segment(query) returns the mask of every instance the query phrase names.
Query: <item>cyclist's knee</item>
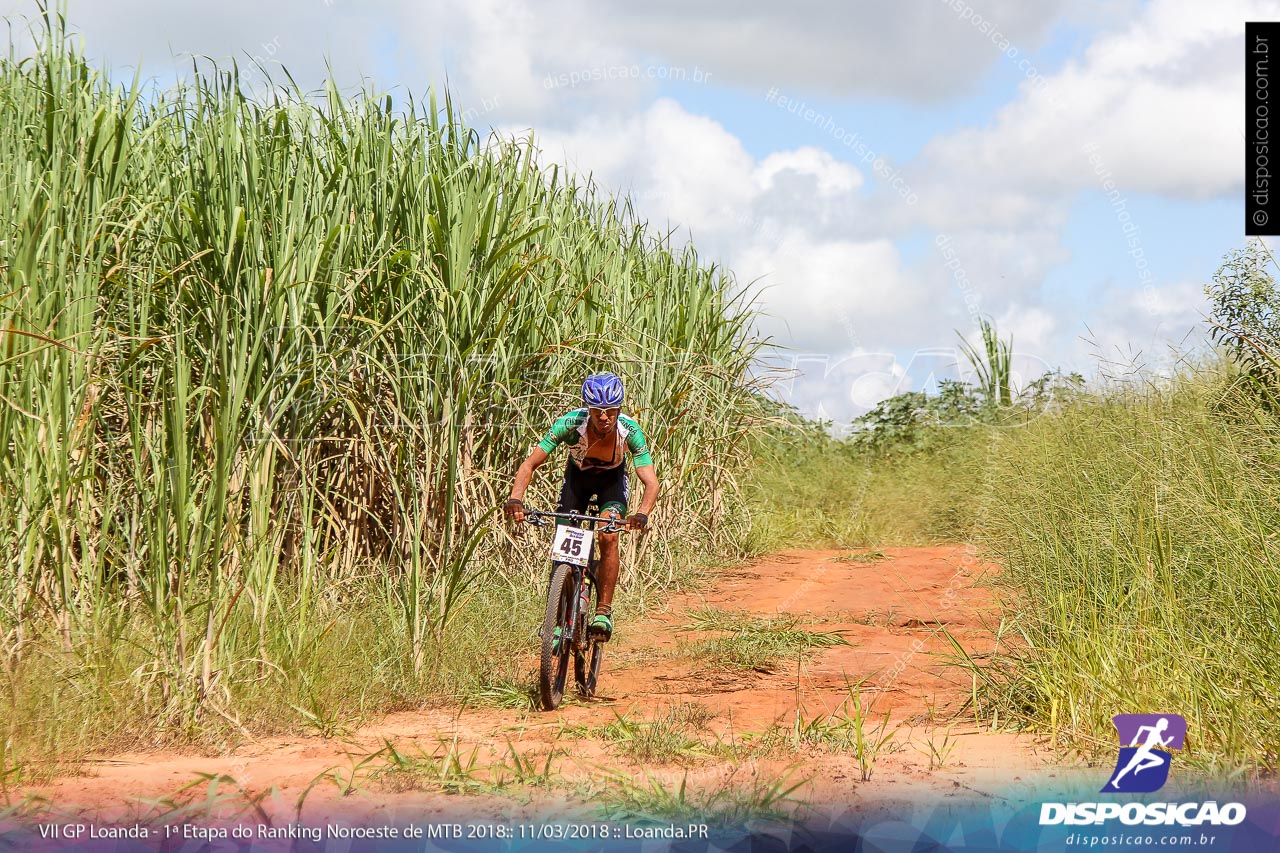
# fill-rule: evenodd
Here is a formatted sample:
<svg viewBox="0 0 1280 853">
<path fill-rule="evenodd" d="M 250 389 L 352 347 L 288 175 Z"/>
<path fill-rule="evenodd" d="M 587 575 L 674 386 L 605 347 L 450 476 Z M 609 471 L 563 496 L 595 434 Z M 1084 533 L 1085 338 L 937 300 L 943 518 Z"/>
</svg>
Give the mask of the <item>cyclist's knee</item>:
<svg viewBox="0 0 1280 853">
<path fill-rule="evenodd" d="M 601 549 L 610 551 L 616 548 L 619 535 L 617 532 L 605 533 L 600 534 Z M 610 507 L 602 512 L 600 516 L 620 520 L 623 518 L 622 513 L 614 507 Z"/>
</svg>

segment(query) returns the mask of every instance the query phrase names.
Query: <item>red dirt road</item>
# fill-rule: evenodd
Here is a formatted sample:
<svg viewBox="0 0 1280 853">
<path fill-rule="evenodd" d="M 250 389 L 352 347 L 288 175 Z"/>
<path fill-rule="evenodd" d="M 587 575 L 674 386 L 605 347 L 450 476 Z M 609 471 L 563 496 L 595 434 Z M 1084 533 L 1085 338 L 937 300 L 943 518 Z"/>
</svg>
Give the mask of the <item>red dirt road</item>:
<svg viewBox="0 0 1280 853">
<path fill-rule="evenodd" d="M 420 820 L 457 811 L 460 800 L 427 777 L 386 773 L 386 756 L 359 763 L 389 742 L 404 755 L 459 755 L 473 780 L 515 777 L 514 753 L 525 763 L 526 783 L 553 752 L 551 779 L 495 790 L 480 783 L 460 783 L 472 812 L 507 818 L 545 813 L 548 808 L 590 809 L 608 787 L 599 780 L 611 773 L 643 782 L 646 776 L 694 786 L 743 786 L 778 776 L 805 783 L 791 795 L 808 803 L 872 809 L 923 795 L 987 797 L 992 789 L 1047 779 L 1062 771 L 1030 737 L 984 731 L 965 707 L 973 686 L 968 676 L 943 658 L 953 652 L 943 627 L 974 656 L 992 651 L 995 614 L 990 594 L 975 582 L 986 568 L 962 546 L 884 549 L 888 558 L 858 563 L 839 551 L 790 551 L 724 572 L 709 591 L 675 597 L 666 611 L 620 627 L 606 655 L 597 701 L 568 700 L 559 711 L 440 708 L 393 714 L 338 741 L 312 737 L 267 738 L 243 744 L 228 755 L 213 757 L 169 752 L 105 756 L 88 764 L 87 775 L 64 777 L 29 791 L 56 814 L 94 813 L 114 819 L 156 817 L 195 797 L 194 817 L 252 815 L 251 799 L 273 819 L 293 819 L 303 792 L 302 816 L 316 821 L 334 815 L 392 819 L 410 811 Z M 794 617 L 803 630 L 839 633 L 849 644 L 828 646 L 757 670 L 736 668 L 692 654 L 689 644 L 723 635 L 688 629 L 693 614 L 704 607 L 762 618 Z M 836 711 L 860 682 L 870 730 L 888 713 L 891 739 L 873 760 L 868 781 L 851 748 L 793 740 L 798 712 L 804 723 Z M 686 734 L 703 747 L 638 762 L 621 742 L 591 730 L 622 716 L 637 723 L 673 715 L 688 723 Z M 208 782 L 178 797 L 174 794 L 201 774 L 230 777 L 210 795 Z M 945 751 L 942 767 L 931 766 L 930 753 Z M 529 667 L 536 665 L 531 641 Z"/>
</svg>

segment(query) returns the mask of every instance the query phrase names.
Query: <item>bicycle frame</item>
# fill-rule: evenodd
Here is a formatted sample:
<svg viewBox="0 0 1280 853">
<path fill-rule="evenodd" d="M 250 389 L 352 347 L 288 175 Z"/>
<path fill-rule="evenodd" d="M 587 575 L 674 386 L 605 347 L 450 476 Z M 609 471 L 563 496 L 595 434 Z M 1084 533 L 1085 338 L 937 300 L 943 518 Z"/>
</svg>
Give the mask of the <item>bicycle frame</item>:
<svg viewBox="0 0 1280 853">
<path fill-rule="evenodd" d="M 587 647 L 585 635 L 581 623 L 589 610 L 590 587 L 584 588 L 584 581 L 590 581 L 590 586 L 599 589 L 595 570 L 599 562 L 595 542 L 586 567 L 570 564 L 573 581 L 572 587 L 575 605 L 569 613 L 566 634 L 574 652 L 585 652 Z M 537 527 L 548 527 L 554 523 L 548 519 L 560 519 L 575 522 L 580 526 L 597 527 L 601 533 L 621 532 L 626 528 L 620 519 L 574 513 L 549 513 L 538 511 L 525 511 L 526 522 Z"/>
</svg>

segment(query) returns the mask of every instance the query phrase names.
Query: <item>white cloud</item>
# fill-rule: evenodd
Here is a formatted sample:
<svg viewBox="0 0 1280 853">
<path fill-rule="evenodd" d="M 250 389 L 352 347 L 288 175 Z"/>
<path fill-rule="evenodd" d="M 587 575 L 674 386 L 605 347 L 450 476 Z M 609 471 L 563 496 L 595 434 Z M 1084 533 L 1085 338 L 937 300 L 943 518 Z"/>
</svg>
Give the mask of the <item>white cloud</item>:
<svg viewBox="0 0 1280 853">
<path fill-rule="evenodd" d="M 1206 7 L 1181 0 L 1156 0 L 1097 37 L 1085 53 L 1048 78 L 1042 89 L 1029 84 L 985 126 L 963 129 L 934 138 L 904 170 L 919 198 L 917 206 L 887 206 L 889 233 L 906 233 L 920 225 L 948 235 L 983 313 L 994 314 L 1002 335 L 1014 334 L 1016 352 L 1042 360 L 1036 369 L 1061 366 L 1093 374 L 1103 358 L 1110 366 L 1140 364 L 1159 370 L 1171 364 L 1178 350 L 1204 341 L 1200 285 L 1186 282 L 1135 289 L 1130 268 L 1117 271 L 1118 280 L 1077 285 L 1096 294 L 1089 302 L 1045 304 L 1039 289 L 1052 268 L 1071 259 L 1062 238 L 1076 194 L 1102 192 L 1102 177 L 1088 155 L 1096 153 L 1107 176 L 1125 197 L 1147 192 L 1189 201 L 1239 192 L 1243 176 L 1241 151 L 1243 55 L 1240 46 L 1245 18 L 1274 17 L 1280 6 L 1274 2 Z M 934 257 L 932 274 L 955 286 L 940 257 Z"/>
<path fill-rule="evenodd" d="M 926 263 L 938 280 L 947 282 L 957 300 L 963 300 L 967 294 L 980 305 L 982 313 L 992 314 L 1008 301 L 1036 291 L 1050 269 L 1071 259 L 1070 254 L 1061 244 L 1061 216 L 1048 217 L 1043 214 L 1021 224 L 1021 229 L 973 228 L 966 224 L 958 230 L 945 232 L 935 239 Z M 937 242 L 945 238 L 947 242 L 945 254 Z"/>
<path fill-rule="evenodd" d="M 318 88 L 331 70 L 341 86 L 352 89 L 370 77 L 386 89 L 403 82 L 421 95 L 432 81 L 443 82 L 442 33 L 439 27 L 413 28 L 413 15 L 406 11 L 397 22 L 375 14 L 379 7 L 363 8 L 340 0 L 328 4 L 322 0 L 221 0 L 217 3 L 171 2 L 151 0 L 66 0 L 66 18 L 70 33 L 83 44 L 88 57 L 113 69 L 117 78 L 127 77 L 135 68 L 164 85 L 190 74 L 193 58 L 210 59 L 227 68 L 233 60 L 240 68 L 249 90 L 264 79 L 253 65 L 260 62 L 278 83 L 287 84 L 282 65 L 305 90 Z M 384 48 L 399 22 L 406 31 L 416 31 L 422 55 L 406 65 Z M 14 20 L 34 21 L 37 32 L 41 27 L 36 0 L 10 0 L 3 11 Z M 448 22 L 444 0 L 425 0 L 425 5 L 401 4 L 408 11 Z M 387 79 L 392 68 L 400 72 L 398 81 Z"/>
<path fill-rule="evenodd" d="M 756 303 L 768 314 L 760 329 L 783 345 L 830 353 L 843 352 L 874 338 L 878 345 L 903 344 L 920 325 L 909 318 L 925 302 L 921 282 L 906 269 L 894 244 L 886 238 L 862 238 L 818 233 L 823 218 L 853 202 L 863 182 L 858 170 L 815 148 L 774 152 L 757 162 L 735 136 L 715 121 L 689 113 L 673 101 L 660 99 L 644 112 L 623 120 L 592 116 L 568 132 L 541 134 L 538 145 L 546 156 L 567 163 L 581 173 L 590 172 L 602 185 L 628 188 L 645 216 L 660 223 L 666 220 L 692 234 L 703 254 L 723 260 L 743 284 L 756 281 L 763 286 Z"/>
<path fill-rule="evenodd" d="M 773 153 L 764 159 L 754 173 L 755 182 L 761 190 L 771 190 L 779 173 L 790 172 L 815 178 L 819 194 L 828 197 L 851 191 L 861 186 L 863 182 L 862 174 L 855 168 L 839 161 L 826 151 L 811 147 L 805 147 L 800 149 Z"/>
<path fill-rule="evenodd" d="M 1156 372 L 1166 370 L 1178 360 L 1179 354 L 1204 348 L 1206 339 L 1204 321 L 1209 306 L 1201 284 L 1192 282 L 1177 282 L 1136 291 L 1128 289 L 1108 289 L 1090 313 L 1086 323 L 1073 330 L 1077 336 L 1074 342 L 1062 342 L 1061 350 L 1072 353 L 1071 363 L 1083 372 L 1098 363 L 1105 372 L 1122 373 L 1138 365 Z"/>
<path fill-rule="evenodd" d="M 903 266 L 898 251 L 889 240 L 855 242 L 838 240 L 816 241 L 798 229 L 790 230 L 777 245 L 747 245 L 736 252 L 731 265 L 741 280 L 761 279 L 772 286 L 760 293 L 757 303 L 771 317 L 760 326 L 786 345 L 812 351 L 841 352 L 872 340 L 880 347 L 902 342 L 905 335 L 895 334 L 886 327 L 896 322 L 906 329 L 916 326 L 907 319 L 922 306 L 923 294 Z"/>
<path fill-rule="evenodd" d="M 545 157 L 564 163 L 581 174 L 592 174 L 601 186 L 631 190 L 645 213 L 660 225 L 664 220 L 696 230 L 726 231 L 740 227 L 743 207 L 758 193 L 751 175 L 757 164 L 738 139 L 713 120 L 687 112 L 671 99 L 658 99 L 644 112 L 627 117 L 591 116 L 567 131 L 548 131 L 534 136 Z"/>
<path fill-rule="evenodd" d="M 867 412 L 883 399 L 911 389 L 912 383 L 906 368 L 893 353 L 854 348 L 835 354 L 814 354 L 798 353 L 780 361 L 780 366 L 791 373 L 793 378 L 779 384 L 774 391 L 780 399 L 811 416 L 833 421 L 836 425 L 846 424 Z"/>
<path fill-rule="evenodd" d="M 930 195 L 926 183 L 952 184 L 955 175 L 980 175 L 987 188 L 1043 197 L 1098 184 L 1082 146 L 1092 144 L 1130 192 L 1150 192 L 1191 199 L 1238 192 L 1243 180 L 1243 159 L 1241 155 L 1243 54 L 1240 43 L 1245 19 L 1280 14 L 1280 2 L 1199 3 L 1194 0 L 1156 0 L 1126 27 L 1098 37 L 1080 60 L 1071 60 L 1061 71 L 1046 78 L 1042 87 L 1026 82 L 1017 98 L 1000 110 L 992 126 L 962 130 L 931 141 L 922 155 L 921 199 Z"/>
<path fill-rule="evenodd" d="M 483 94 L 490 91 L 508 109 L 521 114 L 542 111 L 550 99 L 547 89 L 539 83 L 536 65 L 540 64 L 540 48 L 545 49 L 547 33 L 541 23 L 547 19 L 527 5 L 496 0 L 468 0 L 461 8 L 457 27 L 451 30 L 451 35 L 466 46 L 465 60 L 454 73 L 461 75 L 472 92 Z"/>
<path fill-rule="evenodd" d="M 628 119 L 588 118 L 571 130 L 541 136 L 544 153 L 592 173 L 607 186 L 629 186 L 643 214 L 661 221 L 665 216 L 692 232 L 705 256 L 722 259 L 741 281 L 761 284 L 756 303 L 768 314 L 758 328 L 797 353 L 814 353 L 796 365 L 804 374 L 788 387 L 785 398 L 805 411 L 840 421 L 862 414 L 882 396 L 925 388 L 930 382 L 969 370 L 957 349 L 956 329 L 973 341 L 974 322 L 954 272 L 933 245 L 918 262 L 907 264 L 892 239 L 842 236 L 838 227 L 851 210 L 868 211 L 861 173 L 822 152 L 803 148 L 753 158 L 738 139 L 717 123 L 664 99 Z M 1019 386 L 1056 367 L 1092 372 L 1091 348 L 1081 340 L 1087 319 L 1103 349 L 1132 338 L 1151 352 L 1194 326 L 1199 298 L 1188 285 L 1150 290 L 1148 296 L 1117 285 L 1105 290 L 1099 302 L 1060 314 L 1040 302 L 1039 287 L 1051 268 L 1070 259 L 1060 240 L 1066 211 L 1048 206 L 1020 227 L 993 228 L 957 211 L 940 221 L 955 227 L 950 243 L 980 310 L 995 317 L 1001 336 L 1014 336 Z"/>
<path fill-rule="evenodd" d="M 777 85 L 843 96 L 870 94 L 929 100 L 963 91 L 1001 58 L 995 45 L 945 3 L 936 1 L 916 4 L 845 4 L 816 0 L 794 0 L 786 5 L 762 0 L 707 0 L 694 4 L 679 0 L 651 0 L 643 5 L 611 0 L 597 4 L 604 28 L 618 42 L 639 51 L 712 70 L 720 82 L 761 89 Z M 1017 0 L 986 0 L 972 4 L 1010 40 L 1031 48 L 1064 6 L 1059 2 L 1022 3 Z"/>
<path fill-rule="evenodd" d="M 1013 340 L 1014 352 L 1046 353 L 1051 337 L 1058 327 L 1058 319 L 1042 307 L 1013 304 L 1007 307 L 995 320 L 995 325 L 1002 337 Z"/>
<path fill-rule="evenodd" d="M 869 94 L 931 99 L 965 90 L 1000 58 L 994 45 L 940 1 L 919 6 L 842 7 L 817 0 L 800 0 L 785 7 L 759 0 L 712 0 L 698 4 L 660 0 L 643 5 L 615 2 L 499 0 L 227 0 L 214 4 L 168 0 L 67 0 L 71 26 L 84 35 L 92 55 L 126 67 L 140 61 L 147 73 L 170 79 L 174 69 L 170 55 L 204 54 L 220 61 L 264 55 L 263 46 L 275 42 L 279 50 L 265 59 L 283 63 L 304 88 L 317 87 L 327 75 L 326 60 L 344 88 L 370 76 L 383 90 L 400 84 L 419 94 L 431 83 L 441 88 L 446 74 L 463 107 L 497 103 L 500 122 L 543 122 L 583 111 L 630 111 L 654 94 L 661 78 L 756 89 L 773 85 L 840 95 Z M 984 0 L 983 12 L 1023 45 L 1035 44 L 1058 14 L 1060 0 L 1029 5 L 1014 0 Z M 37 0 L 0 0 L 0 6 L 10 15 L 35 17 Z"/>
</svg>

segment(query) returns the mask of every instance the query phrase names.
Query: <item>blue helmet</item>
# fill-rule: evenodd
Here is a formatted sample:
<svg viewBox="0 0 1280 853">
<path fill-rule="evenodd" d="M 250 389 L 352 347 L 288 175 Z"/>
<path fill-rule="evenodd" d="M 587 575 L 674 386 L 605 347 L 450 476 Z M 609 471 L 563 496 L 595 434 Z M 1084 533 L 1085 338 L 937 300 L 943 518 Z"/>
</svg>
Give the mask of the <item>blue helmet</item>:
<svg viewBox="0 0 1280 853">
<path fill-rule="evenodd" d="M 604 372 L 588 376 L 582 385 L 582 396 L 585 406 L 597 408 L 608 408 L 620 406 L 624 397 L 624 390 L 622 380 L 613 373 Z"/>
</svg>

